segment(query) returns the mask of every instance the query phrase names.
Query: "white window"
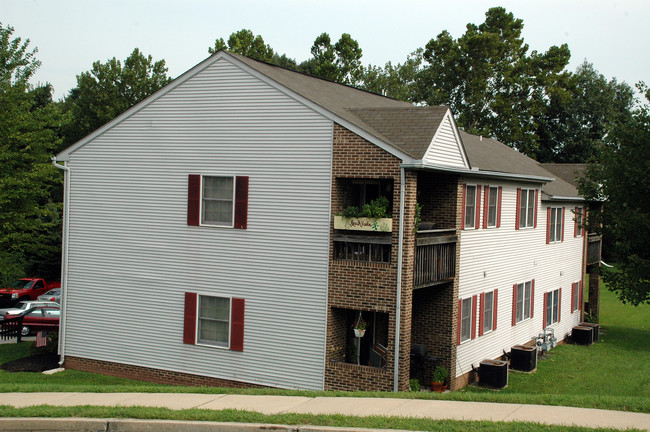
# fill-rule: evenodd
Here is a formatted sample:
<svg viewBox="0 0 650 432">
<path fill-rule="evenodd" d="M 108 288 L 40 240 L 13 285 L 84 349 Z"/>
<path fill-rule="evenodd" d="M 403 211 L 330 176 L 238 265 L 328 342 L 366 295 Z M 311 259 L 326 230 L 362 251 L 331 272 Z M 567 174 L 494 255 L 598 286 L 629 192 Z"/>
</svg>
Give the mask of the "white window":
<svg viewBox="0 0 650 432">
<path fill-rule="evenodd" d="M 202 193 L 201 195 L 202 201 L 201 224 L 210 225 L 232 227 L 234 218 L 234 177 L 224 177 L 202 176 Z"/>
<path fill-rule="evenodd" d="M 574 236 L 577 237 L 582 236 L 583 234 L 584 227 L 583 226 L 584 221 L 583 220 L 583 208 L 579 207 L 575 207 L 575 225 Z"/>
<path fill-rule="evenodd" d="M 228 298 L 199 295 L 198 314 L 198 332 L 197 343 L 226 347 L 228 347 L 230 338 L 230 299 Z"/>
<path fill-rule="evenodd" d="M 516 297 L 516 309 L 515 313 L 516 319 L 516 323 L 531 318 L 531 304 L 533 300 L 532 295 L 532 281 L 528 281 L 528 282 L 517 284 L 515 293 Z"/>
<path fill-rule="evenodd" d="M 483 333 L 487 332 L 492 331 L 493 327 L 494 307 L 494 292 L 484 293 L 483 318 Z"/>
<path fill-rule="evenodd" d="M 578 310 L 580 310 L 580 305 L 581 283 L 579 282 L 575 282 L 577 283 L 572 284 L 572 312 Z"/>
<path fill-rule="evenodd" d="M 546 316 L 546 326 L 559 322 L 559 307 L 560 289 L 546 293 L 547 298 L 546 303 L 546 308 L 545 312 Z"/>
<path fill-rule="evenodd" d="M 535 211 L 536 206 L 535 189 L 521 189 L 520 203 L 519 214 L 519 227 L 521 228 L 534 227 Z"/>
<path fill-rule="evenodd" d="M 496 227 L 497 223 L 497 216 L 498 194 L 498 187 L 489 187 L 488 192 L 488 205 L 486 210 L 487 212 L 487 227 Z"/>
<path fill-rule="evenodd" d="M 474 228 L 476 223 L 476 201 L 477 185 L 466 185 L 465 206 L 465 219 L 464 224 L 465 228 Z"/>
<path fill-rule="evenodd" d="M 461 315 L 460 341 L 461 342 L 471 339 L 471 330 L 472 320 L 472 297 L 462 300 Z"/>
<path fill-rule="evenodd" d="M 558 242 L 562 241 L 563 221 L 563 208 L 550 208 L 549 236 L 549 240 L 552 244 L 552 242 Z"/>
</svg>

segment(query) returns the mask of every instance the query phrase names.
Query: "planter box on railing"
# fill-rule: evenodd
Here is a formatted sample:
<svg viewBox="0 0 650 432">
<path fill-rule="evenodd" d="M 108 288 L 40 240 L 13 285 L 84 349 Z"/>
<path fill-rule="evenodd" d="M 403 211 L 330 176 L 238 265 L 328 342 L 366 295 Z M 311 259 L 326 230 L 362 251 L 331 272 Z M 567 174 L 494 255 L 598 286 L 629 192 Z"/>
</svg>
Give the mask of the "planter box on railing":
<svg viewBox="0 0 650 432">
<path fill-rule="evenodd" d="M 348 218 L 341 216 L 334 216 L 334 229 L 347 230 L 374 231 L 383 232 L 392 232 L 392 218 L 381 218 L 377 219 L 361 217 L 362 218 Z"/>
</svg>

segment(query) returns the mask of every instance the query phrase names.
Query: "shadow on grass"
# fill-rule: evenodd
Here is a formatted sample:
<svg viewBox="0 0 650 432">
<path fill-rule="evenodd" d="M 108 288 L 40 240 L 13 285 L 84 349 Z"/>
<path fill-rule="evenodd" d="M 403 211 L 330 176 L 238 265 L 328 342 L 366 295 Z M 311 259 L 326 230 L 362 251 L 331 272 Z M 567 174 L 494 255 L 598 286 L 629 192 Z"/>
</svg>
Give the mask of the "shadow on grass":
<svg viewBox="0 0 650 432">
<path fill-rule="evenodd" d="M 607 326 L 601 330 L 602 338 L 604 342 L 614 347 L 630 351 L 650 352 L 650 330 L 639 329 L 620 326 Z"/>
</svg>

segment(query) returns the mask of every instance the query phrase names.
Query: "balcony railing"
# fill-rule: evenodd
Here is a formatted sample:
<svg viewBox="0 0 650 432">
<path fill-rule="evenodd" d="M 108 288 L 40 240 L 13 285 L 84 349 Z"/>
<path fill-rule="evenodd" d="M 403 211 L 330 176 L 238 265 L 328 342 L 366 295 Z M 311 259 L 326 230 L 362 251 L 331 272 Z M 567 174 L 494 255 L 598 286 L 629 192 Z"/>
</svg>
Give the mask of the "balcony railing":
<svg viewBox="0 0 650 432">
<path fill-rule="evenodd" d="M 451 280 L 455 277 L 456 259 L 456 246 L 457 238 L 454 229 L 440 229 L 436 230 L 419 231 L 416 236 L 416 244 L 414 270 L 414 288 L 421 288 L 444 283 Z"/>
<path fill-rule="evenodd" d="M 595 234 L 589 234 L 588 240 L 587 257 L 587 264 L 590 265 L 599 263 L 601 259 L 601 246 L 602 236 Z"/>
</svg>

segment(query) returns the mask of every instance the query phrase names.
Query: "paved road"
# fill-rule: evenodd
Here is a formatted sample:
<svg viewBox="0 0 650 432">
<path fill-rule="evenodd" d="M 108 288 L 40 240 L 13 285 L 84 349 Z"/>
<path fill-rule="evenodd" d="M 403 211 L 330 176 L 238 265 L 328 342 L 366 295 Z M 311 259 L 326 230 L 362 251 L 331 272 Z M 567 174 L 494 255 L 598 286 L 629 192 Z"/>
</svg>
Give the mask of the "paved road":
<svg viewBox="0 0 650 432">
<path fill-rule="evenodd" d="M 23 407 L 43 404 L 61 406 L 93 405 L 98 406 L 147 406 L 174 409 L 188 409 L 192 408 L 216 410 L 235 409 L 259 412 L 265 414 L 294 413 L 313 414 L 336 414 L 360 416 L 394 416 L 436 419 L 509 421 L 519 421 L 558 425 L 574 425 L 594 428 L 601 427 L 622 429 L 633 428 L 650 431 L 650 414 L 581 408 L 534 405 L 410 399 L 384 398 L 307 397 L 291 396 L 262 396 L 223 394 L 145 393 L 0 393 L 0 405 Z M 2 422 L 7 419 L 0 419 L 0 430 L 25 430 L 29 429 L 3 428 Z M 313 430 L 326 430 L 311 427 L 300 431 Z M 136 431 L 142 429 L 119 429 Z M 286 430 L 296 430 L 295 426 Z"/>
</svg>

